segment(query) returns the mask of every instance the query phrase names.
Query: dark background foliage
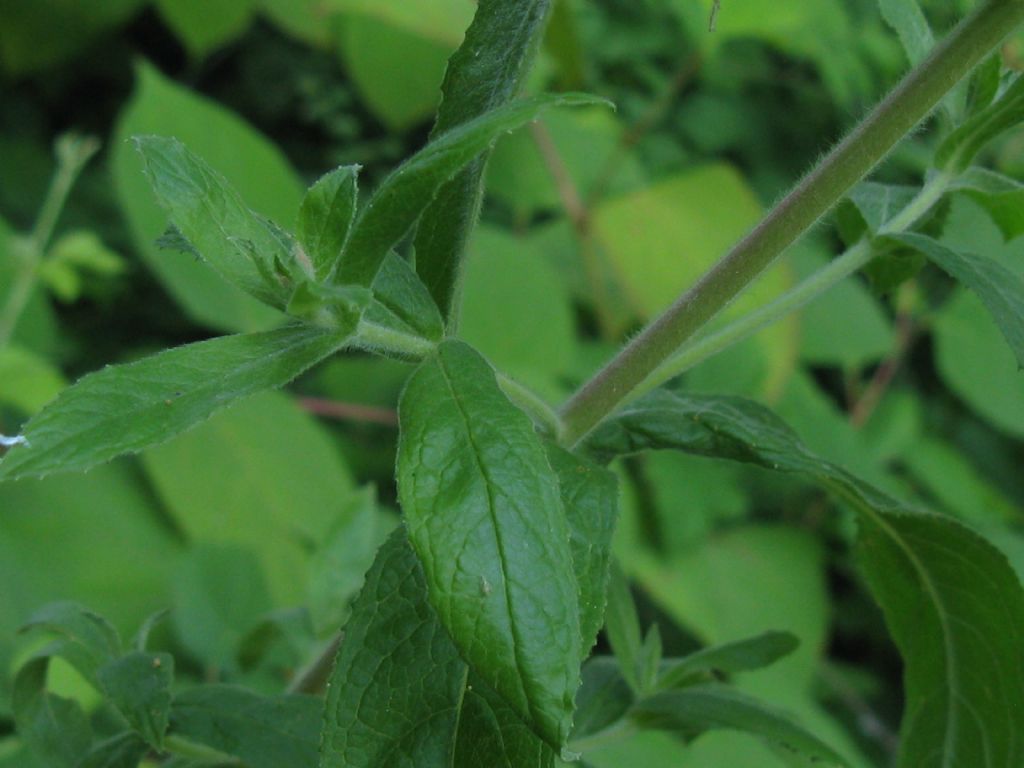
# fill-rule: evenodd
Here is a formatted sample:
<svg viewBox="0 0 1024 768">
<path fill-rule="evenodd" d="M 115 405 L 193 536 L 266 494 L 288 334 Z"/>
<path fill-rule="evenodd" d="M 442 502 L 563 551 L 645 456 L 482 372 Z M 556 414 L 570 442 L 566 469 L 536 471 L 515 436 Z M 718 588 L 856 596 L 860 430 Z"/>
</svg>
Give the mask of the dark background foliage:
<svg viewBox="0 0 1024 768">
<path fill-rule="evenodd" d="M 366 189 L 427 139 L 445 62 L 474 12 L 469 0 L 175 0 L 103 2 L 0 0 L 0 309 L 54 169 L 53 142 L 68 130 L 98 137 L 104 145 L 69 197 L 43 274 L 8 343 L 0 343 L 0 432 L 11 435 L 67 382 L 102 365 L 227 331 L 266 328 L 278 322 L 181 254 L 154 246 L 167 221 L 152 201 L 126 137 L 136 132 L 175 134 L 230 178 L 254 207 L 290 225 L 303 188 L 337 164 L 360 163 Z M 529 89 L 584 90 L 613 100 L 616 113 L 598 108 L 559 113 L 502 141 L 489 168 L 489 193 L 468 266 L 462 334 L 497 364 L 552 399 L 564 396 L 704 269 L 896 80 L 908 63 L 872 0 L 724 0 L 714 33 L 707 30 L 709 0 L 564 0 L 557 9 Z M 10 674 L 34 647 L 13 633 L 35 608 L 54 599 L 74 598 L 110 616 L 125 633 L 155 609 L 174 609 L 155 638 L 177 657 L 179 679 L 235 681 L 273 692 L 338 626 L 375 550 L 394 521 L 394 405 L 409 368 L 400 363 L 348 353 L 314 370 L 287 393 L 260 395 L 172 442 L 90 473 L 3 485 L 0 494 L 0 766 L 31 766 L 14 735 L 8 702 Z M 925 271 L 893 291 L 876 279 L 850 278 L 804 311 L 686 374 L 686 388 L 751 396 L 775 407 L 816 451 L 899 496 L 964 519 L 987 533 L 1024 572 L 1024 388 L 1012 356 L 978 302 L 937 272 Z M 616 549 L 633 578 L 645 625 L 656 621 L 669 655 L 775 628 L 799 635 L 801 650 L 771 669 L 739 677 L 741 687 L 785 706 L 861 766 L 883 765 L 893 752 L 901 703 L 900 662 L 849 558 L 853 519 L 817 490 L 750 468 L 662 452 L 618 464 L 625 509 Z M 669 736 L 648 733 L 594 752 L 594 766 L 771 766 L 784 764 L 748 737 L 718 732 L 685 749 Z M 932 224 L 936 233 L 1024 273 L 1024 240 L 1007 241 L 974 203 L 958 197 Z M 829 220 L 791 251 L 738 306 L 772 297 L 843 248 L 842 229 Z M 886 182 L 917 184 L 935 143 L 934 130 L 923 130 L 901 145 L 878 174 Z M 987 149 L 984 162 L 1007 175 L 1024 178 L 1024 135 L 1017 131 Z M 95 704 L 95 693 L 66 666 L 53 665 L 51 687 Z M 933 0 L 924 5 L 935 30 L 945 30 L 970 3 Z M 1024 43 L 1018 36 L 1003 52 L 1010 67 L 1022 67 Z"/>
</svg>

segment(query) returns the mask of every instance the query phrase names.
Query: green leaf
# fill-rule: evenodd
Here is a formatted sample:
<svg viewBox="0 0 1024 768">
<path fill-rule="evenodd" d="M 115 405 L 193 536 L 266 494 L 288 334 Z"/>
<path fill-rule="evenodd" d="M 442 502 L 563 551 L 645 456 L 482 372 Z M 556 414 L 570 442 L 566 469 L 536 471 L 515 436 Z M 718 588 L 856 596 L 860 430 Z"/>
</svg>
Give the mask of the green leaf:
<svg viewBox="0 0 1024 768">
<path fill-rule="evenodd" d="M 347 74 L 351 77 L 368 108 L 394 132 L 403 131 L 431 117 L 438 103 L 447 59 L 457 47 L 473 13 L 473 6 L 459 0 L 404 0 L 400 3 L 371 0 L 332 0 L 332 5 L 344 14 L 339 20 L 338 41 Z M 324 27 L 322 6 L 314 5 L 312 16 L 317 26 Z M 288 0 L 288 17 L 294 17 L 295 0 Z M 393 75 L 401 71 L 401 78 Z"/>
<path fill-rule="evenodd" d="M 272 606 L 265 578 L 256 555 L 236 545 L 200 542 L 182 557 L 173 579 L 173 608 L 172 616 L 174 631 L 185 647 L 208 668 L 222 670 L 230 674 L 237 670 L 237 655 L 242 638 Z"/>
<path fill-rule="evenodd" d="M 462 296 L 459 308 L 459 337 L 479 350 L 497 368 L 544 393 L 561 394 L 556 383 L 571 373 L 576 358 L 576 333 L 574 308 L 563 282 L 541 252 L 528 241 L 484 225 L 474 233 L 465 260 Z"/>
<path fill-rule="evenodd" d="M 801 343 L 800 350 L 801 359 L 813 365 L 834 365 L 849 369 L 856 369 L 881 359 L 894 348 L 894 335 L 891 323 L 882 306 L 858 277 L 852 277 L 838 283 L 804 308 L 800 318 Z M 800 277 L 805 279 L 828 263 L 824 256 L 816 251 L 800 249 L 793 253 L 794 266 Z M 857 327 L 857 334 L 849 334 L 849 327 Z"/>
<path fill-rule="evenodd" d="M 915 440 L 900 458 L 908 473 L 936 504 L 966 522 L 991 532 L 992 526 L 1016 520 L 1021 514 L 1016 506 L 984 473 L 988 468 L 986 463 L 973 464 L 978 458 L 959 452 L 955 445 L 933 438 L 923 436 Z"/>
<path fill-rule="evenodd" d="M 611 545 L 618 514 L 618 481 L 614 474 L 578 456 L 553 445 L 548 445 L 547 450 L 548 460 L 558 477 L 561 496 L 570 530 L 570 546 L 579 595 L 582 658 L 587 657 L 603 624 L 610 576 Z"/>
<path fill-rule="evenodd" d="M 475 768 L 479 766 L 499 766 L 503 768 L 554 768 L 557 756 L 550 746 L 536 736 L 534 732 L 517 714 L 507 702 L 476 676 L 470 673 L 460 712 L 459 732 L 455 747 L 452 768 Z"/>
<path fill-rule="evenodd" d="M 1024 381 L 1015 355 L 981 300 L 969 290 L 957 289 L 937 313 L 934 325 L 935 360 L 939 375 L 950 390 L 988 423 L 1011 435 L 1024 435 Z M 1006 246 L 995 226 L 975 203 L 964 198 L 954 201 L 945 240 L 949 246 L 961 250 L 974 250 L 995 259 L 1024 277 L 1019 247 L 1021 240 Z"/>
<path fill-rule="evenodd" d="M 980 205 L 999 228 L 1005 240 L 1010 241 L 1024 233 L 1024 185 L 1014 179 L 984 168 L 972 167 L 954 181 L 953 189 L 970 198 Z"/>
<path fill-rule="evenodd" d="M 648 183 L 647 173 L 635 153 L 621 151 L 620 144 L 627 129 L 618 115 L 602 108 L 583 108 L 570 111 L 554 112 L 544 117 L 543 125 L 568 174 L 583 200 L 605 199 L 629 192 Z M 562 203 L 558 187 L 532 133 L 523 131 L 503 139 L 495 148 L 486 170 L 486 188 L 488 196 L 509 206 L 517 216 L 532 217 L 542 213 L 562 213 Z M 618 158 L 614 179 L 607 176 L 603 160 L 615 154 Z M 721 135 L 721 125 L 711 126 L 717 135 Z M 559 12 L 555 10 L 552 23 L 556 20 Z"/>
<path fill-rule="evenodd" d="M 119 463 L 98 467 L 87 475 L 71 474 L 36 480 L 0 483 L 0 580 L 4 586 L 0 609 L 0 666 L 12 670 L 16 655 L 15 638 L 17 629 L 44 605 L 55 600 L 74 600 L 93 607 L 125 632 L 135 628 L 146 615 L 168 603 L 167 586 L 179 543 L 162 519 L 149 489 L 144 487 L 134 467 Z M 0 674 L 0 717 L 5 714 L 10 691 L 8 678 Z"/>
<path fill-rule="evenodd" d="M 163 622 L 169 616 L 169 609 L 165 608 L 152 613 L 144 619 L 135 634 L 132 640 L 132 647 L 138 651 L 145 651 L 148 645 L 151 634 L 154 628 Z"/>
<path fill-rule="evenodd" d="M 837 215 L 844 240 L 852 246 L 866 231 L 873 235 L 905 207 L 919 193 L 916 187 L 883 184 L 875 182 L 865 181 L 855 186 L 840 205 Z"/>
<path fill-rule="evenodd" d="M 891 513 L 862 524 L 857 555 L 872 591 L 884 611 L 890 631 L 905 661 L 904 684 L 907 694 L 900 749 L 900 766 L 939 765 L 963 766 L 988 765 L 1003 768 L 1020 765 L 1024 757 L 1024 661 L 1019 650 L 1024 642 L 1024 600 L 1019 579 L 1001 552 L 967 528 L 950 519 Z"/>
<path fill-rule="evenodd" d="M 911 65 L 915 66 L 924 60 L 934 45 L 935 38 L 921 8 L 916 0 L 878 0 L 883 18 L 897 33 Z"/>
<path fill-rule="evenodd" d="M 908 233 L 888 238 L 920 252 L 950 275 L 976 293 L 989 311 L 1015 355 L 1019 366 L 1024 367 L 1024 280 L 999 263 L 996 259 L 952 249 L 926 236 L 914 233 Z"/>
<path fill-rule="evenodd" d="M 109 277 L 123 272 L 125 268 L 124 258 L 106 246 L 95 232 L 90 231 L 74 230 L 63 235 L 52 245 L 45 259 L 38 267 L 39 278 L 58 299 L 65 302 L 72 302 L 78 299 L 82 292 L 83 274 Z"/>
<path fill-rule="evenodd" d="M 429 340 L 439 341 L 444 336 L 444 324 L 437 306 L 424 285 L 406 260 L 391 252 L 385 258 L 372 286 L 376 306 L 371 306 L 366 319 L 400 330 L 405 330 Z"/>
<path fill-rule="evenodd" d="M 907 511 L 894 501 L 839 468 L 812 455 L 788 428 L 764 407 L 738 398 L 686 396 L 662 390 L 626 409 L 597 431 L 589 443 L 598 453 L 609 455 L 653 448 L 670 448 L 753 463 L 768 469 L 805 474 L 840 497 L 860 514 L 862 561 L 869 582 L 884 611 L 905 663 L 906 703 L 901 766 L 922 765 L 939 755 L 956 756 L 960 766 L 986 764 L 1008 768 L 1020 763 L 1024 749 L 1024 659 L 1018 651 L 1024 639 L 1024 591 L 1005 557 L 978 535 L 947 518 Z"/>
<path fill-rule="evenodd" d="M 399 491 L 411 541 L 424 566 L 431 602 L 469 665 L 553 746 L 559 747 L 567 737 L 581 658 L 579 599 L 574 576 L 569 533 L 557 481 L 529 419 L 503 396 L 493 371 L 479 355 L 461 342 L 447 341 L 414 372 L 401 398 L 398 473 Z"/>
<path fill-rule="evenodd" d="M 937 168 L 955 174 L 966 170 L 977 155 L 990 141 L 1019 124 L 1024 118 L 1024 77 L 1017 75 L 1010 84 L 991 105 L 966 121 L 942 141 L 936 151 L 934 163 Z"/>
<path fill-rule="evenodd" d="M 784 750 L 801 754 L 812 764 L 832 767 L 847 766 L 847 762 L 828 746 L 784 713 L 726 686 L 707 684 L 676 691 L 663 692 L 638 702 L 631 710 L 629 717 L 644 727 L 670 731 L 690 740 L 709 729 L 737 730 L 753 734 Z"/>
<path fill-rule="evenodd" d="M 344 345 L 349 337 L 344 331 L 299 326 L 261 333 L 224 337 L 172 349 L 134 363 L 106 368 L 86 376 L 67 390 L 25 426 L 24 434 L 30 445 L 11 451 L 0 464 L 0 480 L 87 469 L 119 456 L 159 444 L 199 423 L 235 400 L 269 388 L 283 386 L 308 368 Z"/>
<path fill-rule="evenodd" d="M 640 692 L 642 688 L 639 672 L 643 644 L 638 612 L 626 577 L 616 563 L 611 570 L 608 592 L 608 601 L 605 619 L 605 631 L 613 652 L 618 661 L 621 672 L 633 691 Z"/>
<path fill-rule="evenodd" d="M 21 631 L 42 631 L 57 637 L 57 642 L 50 646 L 49 655 L 64 657 L 89 682 L 96 686 L 98 669 L 121 654 L 121 640 L 117 632 L 105 618 L 73 602 L 57 602 L 41 608 L 22 626 Z"/>
<path fill-rule="evenodd" d="M 636 550 L 629 561 L 637 587 L 672 620 L 709 646 L 743 641 L 757 634 L 784 628 L 799 638 L 802 645 L 793 653 L 773 666 L 743 675 L 736 684 L 752 695 L 770 698 L 802 713 L 807 709 L 829 634 L 829 608 L 825 554 L 820 540 L 810 533 L 789 526 L 752 523 L 734 525 L 705 539 L 700 546 L 672 554 L 667 560 L 653 560 Z M 800 594 L 800 600 L 778 600 L 777 595 Z"/>
<path fill-rule="evenodd" d="M 659 628 L 656 623 L 649 626 L 640 650 L 638 669 L 639 692 L 644 693 L 652 690 L 656 684 L 663 655 L 663 646 Z"/>
<path fill-rule="evenodd" d="M 370 488 L 354 496 L 323 539 L 311 561 L 308 604 L 315 632 L 320 635 L 336 632 L 348 616 L 350 602 L 361 586 L 366 572 L 373 562 L 375 553 L 384 539 L 388 524 L 378 508 L 376 493 Z"/>
<path fill-rule="evenodd" d="M 417 558 L 401 528 L 382 546 L 353 607 L 328 688 L 320 768 L 475 768 L 482 765 L 508 768 L 552 766 L 553 753 L 484 681 L 470 673 L 427 599 L 427 583 Z"/>
<path fill-rule="evenodd" d="M 249 23 L 256 4 L 255 0 L 222 0 L 212 6 L 203 0 L 157 0 L 156 4 L 162 18 L 185 45 L 194 58 L 201 58 L 242 34 Z"/>
<path fill-rule="evenodd" d="M 45 3 L 5 5 L 4 12 L 5 22 L 0 29 L 0 62 L 6 71 L 15 75 L 22 75 L 58 64 L 82 52 L 103 33 L 123 23 L 143 5 L 143 0 L 114 0 L 97 7 L 86 7 L 74 0 L 52 0 Z"/>
<path fill-rule="evenodd" d="M 223 176 L 190 151 L 177 139 L 160 136 L 136 136 L 133 141 L 143 160 L 143 167 L 156 196 L 180 233 L 209 265 L 225 278 L 265 303 L 278 309 L 284 309 L 291 286 L 285 280 L 300 276 L 293 268 L 298 248 L 283 232 L 251 210 Z M 275 278 L 283 267 L 285 274 Z"/>
<path fill-rule="evenodd" d="M 763 668 L 792 653 L 799 646 L 799 639 L 790 633 L 770 631 L 752 638 L 717 645 L 702 649 L 671 664 L 663 673 L 658 682 L 659 688 L 666 689 L 689 685 L 713 673 L 733 673 Z"/>
<path fill-rule="evenodd" d="M 570 744 L 584 737 L 603 731 L 621 720 L 635 701 L 633 690 L 623 677 L 621 667 L 617 659 L 606 656 L 593 656 L 583 665 L 581 686 L 577 696 L 577 708 L 574 718 L 573 740 Z"/>
<path fill-rule="evenodd" d="M 280 323 L 282 316 L 221 278 L 217 273 L 193 258 L 161 251 L 155 242 L 166 229 L 168 215 L 155 200 L 143 173 L 141 158 L 128 141 L 133 135 L 171 134 L 216 167 L 254 211 L 272 221 L 292 222 L 302 198 L 303 186 L 282 153 L 271 142 L 238 117 L 213 102 L 164 77 L 150 65 L 144 63 L 137 68 L 135 93 L 121 116 L 110 142 L 113 179 L 117 196 L 138 253 L 160 281 L 191 318 L 208 327 L 229 332 L 263 330 Z"/>
<path fill-rule="evenodd" d="M 694 167 L 638 190 L 601 203 L 593 212 L 593 230 L 618 278 L 625 294 L 633 299 L 635 312 L 644 320 L 653 319 L 700 276 L 762 217 L 761 204 L 751 188 L 733 167 L 719 163 Z M 740 351 L 738 364 L 756 370 L 748 389 L 759 390 L 777 386 L 789 374 L 798 344 L 798 319 L 794 316 L 759 335 Z M 771 271 L 721 313 L 723 323 L 782 295 L 792 281 L 784 268 Z M 737 381 L 736 358 L 725 364 L 727 380 Z M 694 376 L 707 369 L 706 364 L 693 370 Z M 685 256 L 678 245 L 685 244 Z"/>
<path fill-rule="evenodd" d="M 311 768 L 317 764 L 321 702 L 316 697 L 296 695 L 265 697 L 236 686 L 211 684 L 178 693 L 172 704 L 170 733 L 241 759 L 248 768 L 280 768 L 284 766 Z"/>
<path fill-rule="evenodd" d="M 969 82 L 968 99 L 968 116 L 972 116 L 991 105 L 999 93 L 1001 83 L 1002 65 L 1002 52 L 995 52 L 988 57 L 975 71 Z"/>
<path fill-rule="evenodd" d="M 48 693 L 45 688 L 49 659 L 46 655 L 38 655 L 28 661 L 17 674 L 12 697 L 12 707 L 18 734 L 36 757 L 48 768 L 73 768 L 80 757 L 88 751 L 92 738 L 91 729 L 87 718 L 78 702 Z"/>
<path fill-rule="evenodd" d="M 459 722 L 458 703 L 466 684 L 467 669 L 426 598 L 426 580 L 402 529 L 398 531 L 381 548 L 353 607 L 328 688 L 320 768 L 431 768 L 445 765 Z"/>
<path fill-rule="evenodd" d="M 335 268 L 356 213 L 358 193 L 358 174 L 361 166 L 354 165 L 340 167 L 320 178 L 307 192 L 300 206 L 296 234 L 314 268 L 315 277 L 319 280 L 327 278 Z"/>
<path fill-rule="evenodd" d="M 297 605 L 306 600 L 311 553 L 340 514 L 347 508 L 353 489 L 350 473 L 328 431 L 284 393 L 265 392 L 238 404 L 190 432 L 143 454 L 143 463 L 154 489 L 177 525 L 189 541 L 240 547 L 255 555 L 272 599 L 271 607 Z"/>
<path fill-rule="evenodd" d="M 98 680 L 103 692 L 145 742 L 157 749 L 162 748 L 165 734 L 168 728 L 174 665 L 173 657 L 165 653 L 150 653 L 135 651 L 108 663 L 98 671 Z"/>
<path fill-rule="evenodd" d="M 5 347 L 0 350 L 0 403 L 14 407 L 27 414 L 35 413 L 56 396 L 65 385 L 63 378 L 59 371 L 44 360 L 32 353 L 18 347 Z"/>
<path fill-rule="evenodd" d="M 505 104 L 514 98 L 533 59 L 552 4 L 550 0 L 484 0 L 479 3 L 473 20 L 458 51 L 450 59 L 442 88 L 443 97 L 432 136 L 438 137 Z M 447 320 L 452 316 L 464 252 L 478 216 L 483 189 L 483 174 L 487 159 L 486 153 L 440 189 L 436 200 L 425 211 L 416 236 L 417 270 Z"/>
<path fill-rule="evenodd" d="M 692 39 L 706 49 L 713 49 L 705 54 L 710 56 L 732 40 L 752 38 L 765 41 L 790 55 L 811 60 L 820 71 L 830 91 L 841 103 L 850 104 L 853 100 L 868 96 L 859 80 L 869 76 L 849 42 L 864 31 L 855 25 L 848 6 L 839 0 L 812 0 L 782 7 L 769 0 L 755 0 L 722 6 L 722 12 L 718 14 L 714 35 L 707 33 L 708 21 L 714 0 L 671 0 L 670 5 L 677 9 L 691 31 Z"/>
<path fill-rule="evenodd" d="M 138 768 L 139 763 L 149 751 L 149 746 L 135 732 L 129 731 L 117 735 L 96 744 L 92 748 L 79 762 L 75 764 L 75 768 Z"/>
<path fill-rule="evenodd" d="M 446 183 L 475 158 L 490 147 L 500 136 L 531 121 L 547 108 L 600 103 L 596 98 L 577 94 L 564 94 L 527 99 L 496 109 L 448 131 L 432 141 L 388 176 L 358 213 L 335 277 L 337 282 L 370 285 L 388 253 L 403 238 Z"/>
</svg>

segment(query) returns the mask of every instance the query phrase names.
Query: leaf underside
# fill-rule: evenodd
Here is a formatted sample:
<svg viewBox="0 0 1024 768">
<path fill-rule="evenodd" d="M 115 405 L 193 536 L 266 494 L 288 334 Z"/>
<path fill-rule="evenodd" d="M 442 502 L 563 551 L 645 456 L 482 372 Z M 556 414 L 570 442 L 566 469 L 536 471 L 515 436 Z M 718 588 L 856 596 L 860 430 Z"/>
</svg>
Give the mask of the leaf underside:
<svg viewBox="0 0 1024 768">
<path fill-rule="evenodd" d="M 653 449 L 671 449 L 751 463 L 769 469 L 806 475 L 841 498 L 859 513 L 861 530 L 858 553 L 868 584 L 881 607 L 903 658 L 906 702 L 899 765 L 908 768 L 1014 768 L 1024 761 L 1024 620 L 1024 589 L 1005 557 L 981 537 L 952 519 L 910 510 L 836 466 L 811 454 L 785 424 L 763 406 L 740 398 L 686 395 L 662 390 L 622 410 L 591 436 L 587 447 L 601 458 Z"/>
</svg>

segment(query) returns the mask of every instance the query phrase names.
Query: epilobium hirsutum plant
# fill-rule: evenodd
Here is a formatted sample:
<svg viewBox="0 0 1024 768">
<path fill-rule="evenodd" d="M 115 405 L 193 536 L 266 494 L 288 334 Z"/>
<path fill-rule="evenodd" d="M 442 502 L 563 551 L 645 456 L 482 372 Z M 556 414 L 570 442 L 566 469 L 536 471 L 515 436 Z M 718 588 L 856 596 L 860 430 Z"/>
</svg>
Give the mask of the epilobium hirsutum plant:
<svg viewBox="0 0 1024 768">
<path fill-rule="evenodd" d="M 33 419 L 0 465 L 4 480 L 83 469 L 166 440 L 243 396 L 284 384 L 339 350 L 356 348 L 420 362 L 401 395 L 397 476 L 403 523 L 379 550 L 337 644 L 325 702 L 297 695 L 269 698 L 222 686 L 204 686 L 171 696 L 172 659 L 145 651 L 145 629 L 130 652 L 102 619 L 69 606 L 52 609 L 34 622 L 60 638 L 18 674 L 14 707 L 22 737 L 56 765 L 125 766 L 150 751 L 227 764 L 372 768 L 399 766 L 549 766 L 585 758 L 589 745 L 640 729 L 662 729 L 688 740 L 714 727 L 748 731 L 800 764 L 847 765 L 839 753 L 785 714 L 720 682 L 720 675 L 764 666 L 794 650 L 794 637 L 774 632 L 669 661 L 655 632 L 643 637 L 626 582 L 609 555 L 618 502 L 616 476 L 604 467 L 616 457 L 666 448 L 796 474 L 828 490 L 859 515 L 858 562 L 904 657 L 905 709 L 898 764 L 907 768 L 1020 768 L 1024 763 L 1024 589 L 1004 557 L 980 535 L 948 518 L 908 508 L 811 451 L 766 407 L 735 397 L 689 394 L 666 385 L 674 376 L 791 312 L 872 260 L 912 250 L 976 292 L 1024 366 L 1024 283 L 995 262 L 939 244 L 920 225 L 950 191 L 967 189 L 1009 235 L 1024 231 L 1024 214 L 1005 203 L 1022 188 L 1009 178 L 971 168 L 979 149 L 1024 118 L 1024 77 L 1002 72 L 994 52 L 1024 18 L 1024 0 L 985 0 L 937 45 L 913 2 L 881 4 L 917 65 L 900 84 L 737 245 L 558 410 L 509 378 L 457 337 L 462 257 L 479 209 L 484 165 L 495 139 L 548 111 L 594 103 L 584 95 L 517 97 L 549 10 L 550 0 L 480 0 L 475 20 L 449 67 L 431 141 L 360 201 L 357 166 L 338 168 L 309 188 L 293 233 L 253 213 L 215 170 L 172 137 L 136 137 L 150 183 L 174 226 L 167 238 L 292 320 L 277 330 L 212 339 L 86 376 Z M 705 326 L 797 239 L 848 194 L 858 238 L 850 249 L 775 301 L 708 334 Z M 855 186 L 908 134 L 941 105 L 949 128 L 916 195 L 893 195 L 879 184 Z M 126 730 L 114 739 L 92 745 L 81 711 L 44 689 L 48 658 L 62 654 L 122 713 Z M 588 659 L 602 626 L 615 656 Z M 323 706 L 318 757 L 308 713 Z M 413 257 L 398 254 L 413 231 Z"/>
</svg>

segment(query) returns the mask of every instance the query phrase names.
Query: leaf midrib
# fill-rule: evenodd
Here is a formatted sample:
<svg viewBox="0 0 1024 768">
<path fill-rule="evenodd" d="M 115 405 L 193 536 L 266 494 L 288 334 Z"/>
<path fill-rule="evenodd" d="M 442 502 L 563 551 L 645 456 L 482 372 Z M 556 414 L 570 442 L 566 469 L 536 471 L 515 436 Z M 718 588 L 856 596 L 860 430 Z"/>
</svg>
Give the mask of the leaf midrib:
<svg viewBox="0 0 1024 768">
<path fill-rule="evenodd" d="M 492 525 L 502 571 L 502 590 L 504 594 L 510 629 L 513 636 L 513 652 L 519 685 L 531 717 L 536 719 L 533 703 L 526 689 L 522 660 L 520 651 L 521 639 L 513 613 L 513 602 L 509 586 L 507 556 L 498 516 L 496 512 L 492 488 L 494 484 L 481 459 L 468 415 L 455 388 L 450 374 L 441 355 L 437 355 L 437 360 L 440 373 L 460 417 L 464 433 L 471 448 L 470 452 L 480 475 L 484 480 L 488 502 L 487 506 Z"/>
<path fill-rule="evenodd" d="M 946 726 L 944 730 L 942 768 L 954 768 L 955 746 L 959 728 L 959 720 L 955 715 L 955 699 L 960 696 L 960 663 L 952 638 L 949 613 L 941 595 L 924 564 L 916 554 L 905 542 L 903 538 L 888 522 L 884 517 L 860 499 L 859 494 L 848 492 L 843 482 L 844 491 L 842 495 L 851 501 L 893 541 L 910 563 L 920 580 L 925 591 L 933 603 L 942 632 L 943 648 L 947 660 L 950 680 L 946 706 Z"/>
</svg>

